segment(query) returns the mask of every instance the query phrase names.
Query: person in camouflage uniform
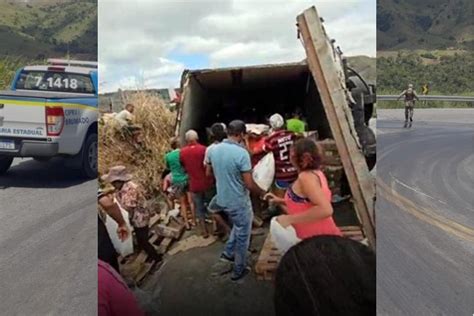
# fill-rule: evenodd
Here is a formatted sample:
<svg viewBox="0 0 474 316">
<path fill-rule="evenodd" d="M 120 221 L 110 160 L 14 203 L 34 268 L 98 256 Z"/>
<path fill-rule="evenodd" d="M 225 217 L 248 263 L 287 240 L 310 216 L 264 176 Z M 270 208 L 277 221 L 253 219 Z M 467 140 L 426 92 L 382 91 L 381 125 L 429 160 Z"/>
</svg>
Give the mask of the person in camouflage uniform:
<svg viewBox="0 0 474 316">
<path fill-rule="evenodd" d="M 402 92 L 397 99 L 397 101 L 401 99 L 400 98 L 404 97 L 405 107 L 405 123 L 407 123 L 409 119 L 411 123 L 413 120 L 413 114 L 415 102 L 415 99 L 419 100 L 415 90 L 413 89 L 413 85 L 409 84 L 407 89 Z"/>
</svg>

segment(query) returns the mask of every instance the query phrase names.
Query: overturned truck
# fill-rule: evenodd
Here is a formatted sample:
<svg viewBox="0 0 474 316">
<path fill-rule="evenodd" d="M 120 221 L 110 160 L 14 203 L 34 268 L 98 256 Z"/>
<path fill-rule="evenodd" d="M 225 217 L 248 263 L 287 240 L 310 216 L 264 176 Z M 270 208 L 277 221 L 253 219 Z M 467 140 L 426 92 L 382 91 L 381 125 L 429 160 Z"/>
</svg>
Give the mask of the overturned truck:
<svg viewBox="0 0 474 316">
<path fill-rule="evenodd" d="M 297 17 L 298 37 L 302 42 L 308 58 L 303 62 L 217 69 L 191 70 L 184 71 L 181 82 L 182 98 L 177 117 L 177 125 L 178 133 L 182 138 L 188 129 L 195 129 L 204 143 L 207 139 L 206 128 L 217 122 L 227 123 L 237 118 L 252 123 L 266 123 L 266 118 L 275 113 L 292 113 L 296 108 L 300 108 L 307 119 L 308 130 L 317 132 L 319 140 L 332 140 L 336 147 L 345 181 L 341 181 L 342 186 L 346 183 L 352 198 L 347 208 L 355 215 L 355 224 L 360 225 L 371 247 L 375 250 L 375 228 L 374 213 L 375 189 L 373 176 L 368 171 L 375 165 L 375 136 L 368 126 L 375 101 L 375 87 L 366 83 L 363 78 L 347 65 L 339 48 L 334 46 L 334 41 L 328 38 L 321 20 L 316 10 L 313 6 Z"/>
</svg>

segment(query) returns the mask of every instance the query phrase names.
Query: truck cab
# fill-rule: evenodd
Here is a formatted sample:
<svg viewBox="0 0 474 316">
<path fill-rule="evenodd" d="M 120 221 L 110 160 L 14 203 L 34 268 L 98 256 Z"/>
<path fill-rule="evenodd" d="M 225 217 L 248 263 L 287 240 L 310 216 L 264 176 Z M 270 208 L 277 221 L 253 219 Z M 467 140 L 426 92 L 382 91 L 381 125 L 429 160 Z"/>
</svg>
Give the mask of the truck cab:
<svg viewBox="0 0 474 316">
<path fill-rule="evenodd" d="M 14 157 L 30 157 L 40 160 L 46 160 L 53 157 L 66 157 L 72 165 L 80 168 L 85 177 L 94 178 L 97 174 L 97 144 L 98 84 L 97 63 L 85 61 L 75 61 L 55 59 L 49 59 L 47 65 L 26 66 L 18 70 L 9 91 L 0 91 L 0 175 L 8 171 Z"/>
</svg>

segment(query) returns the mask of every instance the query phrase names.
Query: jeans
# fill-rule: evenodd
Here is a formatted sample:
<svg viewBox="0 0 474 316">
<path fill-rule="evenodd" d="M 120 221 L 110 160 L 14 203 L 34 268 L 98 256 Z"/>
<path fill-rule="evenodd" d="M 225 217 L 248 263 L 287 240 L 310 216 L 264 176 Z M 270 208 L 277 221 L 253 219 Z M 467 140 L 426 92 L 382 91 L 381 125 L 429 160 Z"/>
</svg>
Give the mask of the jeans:
<svg viewBox="0 0 474 316">
<path fill-rule="evenodd" d="M 224 253 L 227 257 L 234 257 L 234 274 L 239 275 L 246 268 L 247 260 L 247 251 L 249 247 L 253 216 L 252 208 L 250 201 L 247 204 L 240 207 L 226 208 L 224 212 L 227 214 L 233 225 L 229 238 L 225 246 Z"/>
</svg>

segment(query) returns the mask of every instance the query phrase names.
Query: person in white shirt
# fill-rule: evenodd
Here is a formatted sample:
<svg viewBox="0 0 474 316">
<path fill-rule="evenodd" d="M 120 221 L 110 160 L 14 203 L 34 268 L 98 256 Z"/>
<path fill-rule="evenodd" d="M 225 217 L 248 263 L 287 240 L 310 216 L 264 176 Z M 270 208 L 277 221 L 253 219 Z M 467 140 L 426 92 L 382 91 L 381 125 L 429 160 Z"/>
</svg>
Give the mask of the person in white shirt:
<svg viewBox="0 0 474 316">
<path fill-rule="evenodd" d="M 134 118 L 133 111 L 134 113 L 134 105 L 132 104 L 128 104 L 124 107 L 126 108 L 120 112 L 115 116 L 115 120 L 117 120 L 122 127 L 128 126 L 131 125 Z"/>
</svg>

